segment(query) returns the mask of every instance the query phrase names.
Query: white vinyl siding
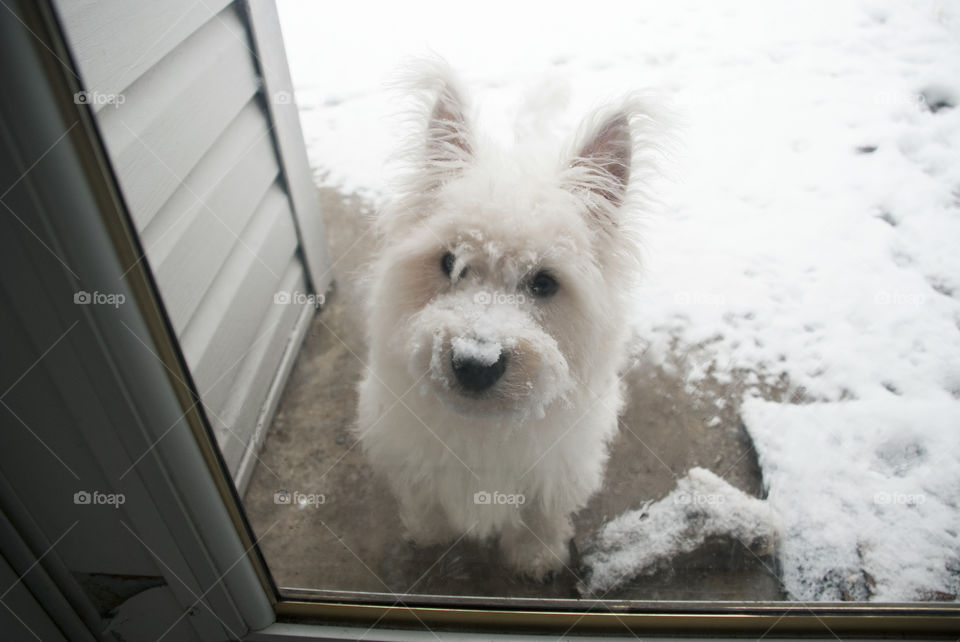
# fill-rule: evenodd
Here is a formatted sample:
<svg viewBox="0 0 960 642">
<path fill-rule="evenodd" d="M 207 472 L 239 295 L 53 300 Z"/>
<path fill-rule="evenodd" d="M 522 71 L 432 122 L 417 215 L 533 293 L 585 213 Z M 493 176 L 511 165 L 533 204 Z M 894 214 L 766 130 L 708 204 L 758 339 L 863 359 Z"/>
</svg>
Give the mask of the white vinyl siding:
<svg viewBox="0 0 960 642">
<path fill-rule="evenodd" d="M 157 3 L 61 0 L 56 5 L 93 108 L 96 120 L 169 317 L 226 461 L 242 492 L 263 433 L 314 306 L 274 303 L 275 292 L 327 289 L 329 258 L 294 108 L 271 104 L 270 92 L 291 90 L 273 7 L 257 0 L 253 3 L 167 0 Z M 258 59 L 257 44 L 268 49 L 269 65 Z"/>
</svg>

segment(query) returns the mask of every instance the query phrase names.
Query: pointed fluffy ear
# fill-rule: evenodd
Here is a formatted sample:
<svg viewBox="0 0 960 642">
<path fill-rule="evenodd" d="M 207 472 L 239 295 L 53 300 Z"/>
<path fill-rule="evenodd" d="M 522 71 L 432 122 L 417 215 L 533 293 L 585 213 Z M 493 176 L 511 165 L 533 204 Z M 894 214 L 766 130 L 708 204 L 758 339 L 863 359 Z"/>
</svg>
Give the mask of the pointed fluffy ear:
<svg viewBox="0 0 960 642">
<path fill-rule="evenodd" d="M 592 210 L 608 211 L 619 207 L 625 200 L 631 176 L 631 168 L 634 142 L 631 133 L 630 115 L 625 111 L 619 110 L 605 116 L 593 126 L 586 129 L 587 134 L 570 163 L 569 182 L 573 188 L 586 191 Z"/>
<path fill-rule="evenodd" d="M 586 119 L 561 171 L 561 184 L 579 200 L 590 219 L 607 233 L 622 232 L 626 208 L 622 207 L 629 199 L 631 207 L 648 208 L 658 202 L 649 191 L 656 178 L 663 175 L 663 170 L 669 168 L 677 120 L 665 96 L 647 91 L 631 93 L 614 105 L 600 110 Z"/>
<path fill-rule="evenodd" d="M 440 78 L 438 85 L 437 96 L 429 117 L 426 134 L 426 160 L 429 168 L 442 171 L 457 171 L 472 157 L 473 149 L 469 128 L 466 121 L 465 107 L 459 91 L 449 78 Z"/>
<path fill-rule="evenodd" d="M 398 124 L 408 133 L 392 159 L 398 172 L 392 186 L 394 195 L 388 206 L 380 210 L 376 221 L 385 235 L 427 218 L 436 208 L 438 190 L 473 165 L 477 147 L 468 119 L 468 105 L 452 70 L 441 57 L 410 59 L 398 70 L 393 86 L 396 102 L 403 106 L 398 115 Z"/>
</svg>

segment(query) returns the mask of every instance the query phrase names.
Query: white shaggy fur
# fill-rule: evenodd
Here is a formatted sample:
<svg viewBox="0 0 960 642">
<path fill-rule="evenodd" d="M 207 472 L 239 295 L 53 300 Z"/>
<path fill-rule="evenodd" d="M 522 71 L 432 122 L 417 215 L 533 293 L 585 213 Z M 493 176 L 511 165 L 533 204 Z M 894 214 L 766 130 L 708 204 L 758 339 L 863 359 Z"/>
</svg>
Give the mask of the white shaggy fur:
<svg viewBox="0 0 960 642">
<path fill-rule="evenodd" d="M 657 120 L 636 95 L 589 116 L 569 149 L 560 155 L 546 153 L 542 144 L 505 151 L 480 138 L 471 127 L 463 94 L 446 65 L 428 62 L 410 82 L 421 103 L 422 133 L 411 144 L 407 182 L 377 220 L 382 244 L 373 266 L 369 319 L 369 367 L 361 384 L 357 435 L 372 466 L 386 478 L 399 501 L 401 518 L 410 538 L 420 546 L 449 542 L 464 534 L 477 539 L 496 538 L 510 567 L 538 579 L 566 564 L 573 529 L 569 518 L 601 487 L 608 449 L 623 401 L 619 374 L 625 365 L 628 299 L 640 267 L 635 220 L 646 203 L 643 182 L 655 164 Z M 502 374 L 487 390 L 470 390 L 454 369 L 465 363 L 480 370 L 505 363 Z M 477 492 L 514 495 L 513 501 L 478 503 Z M 557 285 L 554 293 L 532 284 L 543 273 Z"/>
</svg>

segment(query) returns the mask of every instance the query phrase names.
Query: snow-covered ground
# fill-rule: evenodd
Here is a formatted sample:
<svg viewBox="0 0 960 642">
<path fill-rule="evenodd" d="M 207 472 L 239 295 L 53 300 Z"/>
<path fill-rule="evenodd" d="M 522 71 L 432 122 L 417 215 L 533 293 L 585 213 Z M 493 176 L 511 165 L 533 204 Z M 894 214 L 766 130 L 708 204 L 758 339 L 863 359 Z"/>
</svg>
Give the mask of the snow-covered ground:
<svg viewBox="0 0 960 642">
<path fill-rule="evenodd" d="M 583 4 L 492 2 L 470 6 L 453 3 L 326 3 L 280 0 L 281 16 L 311 162 L 323 181 L 378 202 L 386 195 L 390 171 L 383 163 L 397 146 L 396 97 L 385 86 L 400 59 L 435 51 L 460 72 L 488 126 L 506 132 L 512 113 L 531 87 L 569 101 L 556 123 L 571 129 L 589 106 L 637 88 L 657 87 L 685 119 L 675 180 L 660 187 L 665 207 L 647 220 L 647 277 L 637 305 L 637 331 L 652 357 L 668 364 L 671 352 L 691 350 L 690 392 L 707 376 L 737 384 L 744 420 L 757 448 L 771 507 L 780 514 L 784 530 L 780 553 L 786 587 L 792 599 L 956 599 L 960 584 L 960 109 L 951 107 L 960 101 L 960 3 L 931 1 L 797 2 L 594 2 Z M 788 384 L 784 403 L 762 400 L 761 391 Z"/>
</svg>

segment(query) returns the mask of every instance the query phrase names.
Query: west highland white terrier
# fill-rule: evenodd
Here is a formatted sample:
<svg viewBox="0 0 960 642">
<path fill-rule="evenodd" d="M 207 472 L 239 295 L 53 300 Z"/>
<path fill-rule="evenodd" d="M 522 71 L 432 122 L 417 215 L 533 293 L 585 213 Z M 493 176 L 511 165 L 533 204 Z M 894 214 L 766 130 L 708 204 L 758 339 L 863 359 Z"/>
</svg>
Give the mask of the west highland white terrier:
<svg viewBox="0 0 960 642">
<path fill-rule="evenodd" d="M 616 433 L 623 396 L 620 374 L 627 365 L 631 293 L 640 268 L 636 220 L 647 203 L 644 187 L 655 166 L 660 118 L 636 95 L 599 110 L 587 118 L 571 145 L 560 154 L 539 142 L 505 150 L 475 133 L 462 92 L 447 66 L 434 62 L 419 74 L 414 93 L 421 98 L 421 131 L 412 145 L 409 174 L 396 197 L 376 218 L 382 246 L 373 263 L 368 322 L 369 360 L 360 388 L 357 436 L 373 468 L 385 477 L 396 496 L 407 536 L 420 546 L 453 542 L 462 537 L 498 541 L 507 564 L 522 575 L 542 579 L 567 564 L 572 517 L 602 485 L 609 439 Z"/>
</svg>

